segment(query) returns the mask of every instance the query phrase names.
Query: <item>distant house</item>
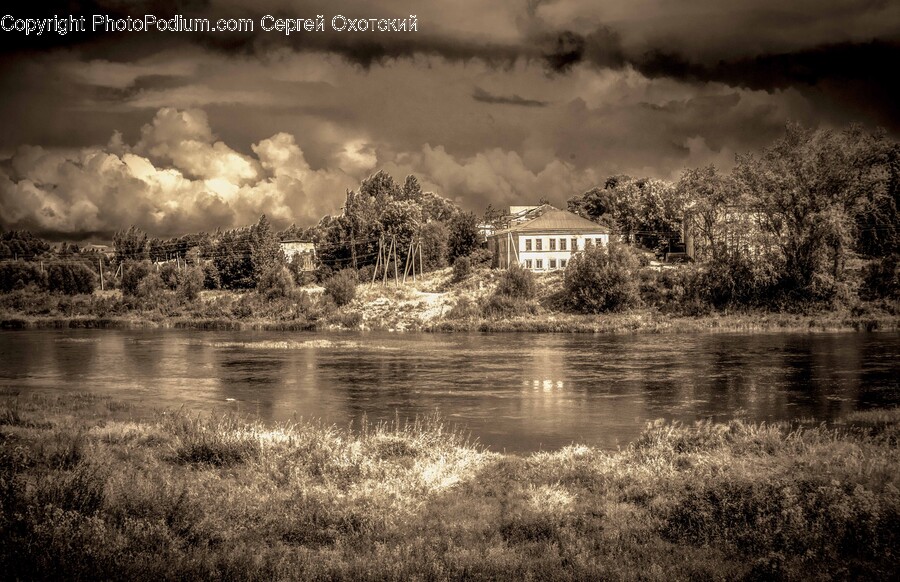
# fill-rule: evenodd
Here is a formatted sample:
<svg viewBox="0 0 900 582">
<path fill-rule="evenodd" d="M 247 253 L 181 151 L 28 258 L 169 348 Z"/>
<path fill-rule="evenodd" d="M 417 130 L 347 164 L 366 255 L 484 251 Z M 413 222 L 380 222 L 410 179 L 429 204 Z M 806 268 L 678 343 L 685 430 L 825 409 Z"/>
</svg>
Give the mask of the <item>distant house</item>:
<svg viewBox="0 0 900 582">
<path fill-rule="evenodd" d="M 608 244 L 610 232 L 608 228 L 567 211 L 561 210 L 549 205 L 535 207 L 511 207 L 509 226 L 492 234 L 488 239 L 488 247 L 493 253 L 493 267 L 506 268 L 516 263 L 531 271 L 550 271 L 565 268 L 574 253 L 584 250 L 588 245 Z"/>
<path fill-rule="evenodd" d="M 285 240 L 280 242 L 281 248 L 287 260 L 291 263 L 295 258 L 295 254 L 301 262 L 300 270 L 305 271 L 313 271 L 316 267 L 316 256 L 315 243 L 307 241 L 293 240 Z"/>
</svg>

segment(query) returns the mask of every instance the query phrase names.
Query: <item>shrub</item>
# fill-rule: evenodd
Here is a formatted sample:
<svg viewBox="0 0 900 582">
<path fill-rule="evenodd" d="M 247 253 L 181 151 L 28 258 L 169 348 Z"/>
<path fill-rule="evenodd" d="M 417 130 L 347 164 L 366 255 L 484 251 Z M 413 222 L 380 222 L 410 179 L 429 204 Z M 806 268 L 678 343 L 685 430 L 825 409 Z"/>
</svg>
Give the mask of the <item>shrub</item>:
<svg viewBox="0 0 900 582">
<path fill-rule="evenodd" d="M 160 278 L 166 287 L 170 290 L 175 290 L 177 289 L 180 270 L 178 263 L 166 262 L 161 264 L 158 271 Z"/>
<path fill-rule="evenodd" d="M 492 260 L 493 254 L 490 250 L 483 248 L 479 248 L 470 253 L 469 257 L 472 264 L 476 266 L 489 265 Z"/>
<path fill-rule="evenodd" d="M 529 270 L 525 269 L 518 265 L 514 264 L 501 275 L 498 286 L 496 290 L 497 294 L 513 298 L 530 299 L 534 297 L 536 292 L 536 284 L 534 274 Z"/>
<path fill-rule="evenodd" d="M 860 295 L 865 299 L 877 299 L 881 298 L 892 299 L 900 299 L 900 255 L 892 254 L 881 258 L 870 263 L 865 270 Z"/>
<path fill-rule="evenodd" d="M 766 271 L 766 262 L 756 262 L 749 258 L 733 254 L 710 263 L 706 271 L 700 278 L 698 292 L 703 300 L 718 308 L 738 306 L 746 306 L 771 301 L 774 297 L 774 286 L 777 276 L 774 271 Z"/>
<path fill-rule="evenodd" d="M 29 285 L 35 285 L 39 287 L 43 287 L 45 283 L 45 279 L 38 266 L 32 263 L 20 261 L 0 263 L 0 292 L 8 293 L 16 289 L 21 289 Z"/>
<path fill-rule="evenodd" d="M 204 288 L 209 289 L 219 289 L 221 285 L 220 277 L 218 269 L 215 263 L 207 260 L 203 262 L 202 266 L 203 276 L 204 276 L 203 283 Z"/>
<path fill-rule="evenodd" d="M 484 317 L 504 318 L 520 315 L 536 315 L 538 311 L 538 306 L 534 301 L 521 297 L 517 297 L 496 293 L 488 298 L 482 309 Z"/>
<path fill-rule="evenodd" d="M 460 256 L 455 259 L 453 263 L 453 282 L 459 282 L 467 278 L 472 273 L 472 264 L 470 258 L 467 256 Z"/>
<path fill-rule="evenodd" d="M 257 291 L 270 300 L 287 297 L 291 295 L 295 287 L 293 276 L 288 268 L 282 265 L 277 264 L 264 271 L 257 285 Z"/>
<path fill-rule="evenodd" d="M 327 280 L 324 284 L 325 290 L 338 306 L 342 306 L 351 302 L 354 298 L 356 293 L 357 279 L 357 272 L 352 269 L 344 269 Z"/>
<path fill-rule="evenodd" d="M 178 274 L 176 291 L 179 298 L 191 302 L 197 299 L 204 285 L 204 274 L 203 269 L 196 265 L 191 267 L 186 267 Z"/>
<path fill-rule="evenodd" d="M 633 250 L 628 246 L 611 241 L 608 245 L 595 245 L 574 256 L 565 270 L 564 291 L 566 302 L 573 308 L 582 312 L 595 313 L 623 310 L 638 304 L 640 300 L 638 284 L 638 261 Z"/>
<path fill-rule="evenodd" d="M 67 262 L 49 264 L 47 271 L 47 286 L 49 291 L 69 295 L 93 293 L 97 283 L 97 275 L 88 267 L 84 264 L 79 262 Z"/>
</svg>

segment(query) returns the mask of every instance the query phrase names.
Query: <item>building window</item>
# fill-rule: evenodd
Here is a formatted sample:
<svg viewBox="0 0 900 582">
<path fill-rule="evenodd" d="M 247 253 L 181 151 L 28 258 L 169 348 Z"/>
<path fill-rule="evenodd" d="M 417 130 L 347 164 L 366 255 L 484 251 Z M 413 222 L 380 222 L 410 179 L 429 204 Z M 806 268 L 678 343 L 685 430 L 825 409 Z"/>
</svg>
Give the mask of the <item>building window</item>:
<svg viewBox="0 0 900 582">
<path fill-rule="evenodd" d="M 551 269 L 555 269 L 556 267 L 556 259 L 549 259 L 549 268 Z"/>
<path fill-rule="evenodd" d="M 537 270 L 538 269 L 543 269 L 543 260 L 541 259 L 537 259 L 538 260 L 535 260 Z"/>
<path fill-rule="evenodd" d="M 578 250 L 578 239 L 576 238 L 572 238 L 571 241 L 571 250 L 574 252 Z"/>
<path fill-rule="evenodd" d="M 560 259 L 560 268 L 566 268 L 567 262 L 567 260 L 565 259 Z"/>
<path fill-rule="evenodd" d="M 535 247 L 537 251 L 541 251 L 542 249 L 542 240 L 541 238 L 537 238 L 535 241 L 536 245 Z"/>
<path fill-rule="evenodd" d="M 549 241 L 549 250 L 552 251 L 556 250 L 556 239 L 554 238 L 550 238 Z"/>
<path fill-rule="evenodd" d="M 525 264 L 526 262 L 526 268 L 531 269 L 533 265 L 531 264 L 533 263 L 531 259 L 526 259 Z"/>
<path fill-rule="evenodd" d="M 525 250 L 527 251 L 531 251 L 532 249 L 532 240 L 527 238 L 525 240 Z"/>
<path fill-rule="evenodd" d="M 603 242 L 602 238 L 596 238 L 595 240 L 595 244 L 599 246 L 603 244 Z"/>
<path fill-rule="evenodd" d="M 559 241 L 559 248 L 561 251 L 565 251 L 567 246 L 567 242 L 565 238 L 560 238 Z"/>
</svg>

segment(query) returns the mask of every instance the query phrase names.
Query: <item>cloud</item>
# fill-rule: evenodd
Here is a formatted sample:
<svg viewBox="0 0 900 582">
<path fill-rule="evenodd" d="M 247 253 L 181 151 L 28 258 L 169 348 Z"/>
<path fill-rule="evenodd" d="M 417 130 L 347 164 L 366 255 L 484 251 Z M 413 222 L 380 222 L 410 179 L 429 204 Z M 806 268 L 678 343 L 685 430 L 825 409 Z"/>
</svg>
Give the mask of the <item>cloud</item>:
<svg viewBox="0 0 900 582">
<path fill-rule="evenodd" d="M 252 223 L 265 212 L 276 225 L 284 227 L 295 221 L 307 224 L 338 208 L 346 189 L 359 182 L 341 170 L 313 170 L 292 136 L 281 133 L 252 145 L 256 158 L 242 155 L 215 138 L 202 111 L 163 109 L 143 128 L 140 140 L 132 146 L 121 142 L 121 135 L 114 135 L 107 148 L 93 147 L 70 149 L 24 146 L 18 149 L 0 175 L 0 221 L 6 228 L 26 228 L 52 238 L 82 239 L 97 236 L 106 238 L 133 223 L 155 236 L 167 236 Z"/>
<path fill-rule="evenodd" d="M 527 99 L 515 94 L 508 96 L 493 95 L 479 87 L 476 86 L 471 97 L 476 101 L 493 104 L 504 104 L 531 107 L 546 107 L 549 102 L 539 100 Z"/>
</svg>

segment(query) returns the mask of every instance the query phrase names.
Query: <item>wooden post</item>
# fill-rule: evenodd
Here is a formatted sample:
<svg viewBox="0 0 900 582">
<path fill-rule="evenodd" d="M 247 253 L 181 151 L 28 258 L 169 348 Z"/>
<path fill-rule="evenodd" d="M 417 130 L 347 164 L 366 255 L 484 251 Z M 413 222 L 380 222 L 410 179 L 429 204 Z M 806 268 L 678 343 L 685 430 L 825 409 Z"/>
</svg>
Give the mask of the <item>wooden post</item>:
<svg viewBox="0 0 900 582">
<path fill-rule="evenodd" d="M 102 262 L 102 258 L 98 258 L 99 266 L 100 279 L 101 287 L 101 291 L 105 290 L 104 289 L 103 267 Z"/>
<path fill-rule="evenodd" d="M 407 254 L 405 264 L 403 283 L 405 284 L 409 271 L 410 265 L 410 260 L 412 256 L 412 240 L 410 243 Z"/>
<path fill-rule="evenodd" d="M 383 237 L 380 237 L 378 243 L 379 245 L 378 250 L 378 255 L 373 273 L 372 279 L 371 283 L 374 284 L 377 276 L 378 269 L 381 263 L 382 255 L 382 247 Z"/>
<path fill-rule="evenodd" d="M 424 275 L 423 274 L 423 270 L 422 253 L 421 241 L 419 241 L 417 247 L 418 245 L 419 262 L 420 272 L 420 276 Z"/>
<path fill-rule="evenodd" d="M 396 238 L 392 237 L 392 245 L 394 257 L 395 284 L 395 285 L 399 285 L 398 262 L 397 254 L 396 249 L 395 239 Z"/>
<path fill-rule="evenodd" d="M 385 255 L 384 263 L 383 268 L 384 266 L 383 279 L 383 285 L 386 285 L 387 279 L 389 259 L 391 252 L 393 248 L 394 239 L 392 237 L 390 249 L 388 249 Z"/>
<path fill-rule="evenodd" d="M 413 282 L 416 282 L 416 271 L 415 267 L 416 263 L 416 259 L 415 255 L 418 243 L 416 241 L 416 246 L 413 245 L 413 241 L 412 240 L 410 248 L 412 257 L 412 270 Z"/>
<path fill-rule="evenodd" d="M 43 266 L 43 262 L 41 259 L 40 264 L 40 271 L 42 275 L 44 272 Z"/>
</svg>

